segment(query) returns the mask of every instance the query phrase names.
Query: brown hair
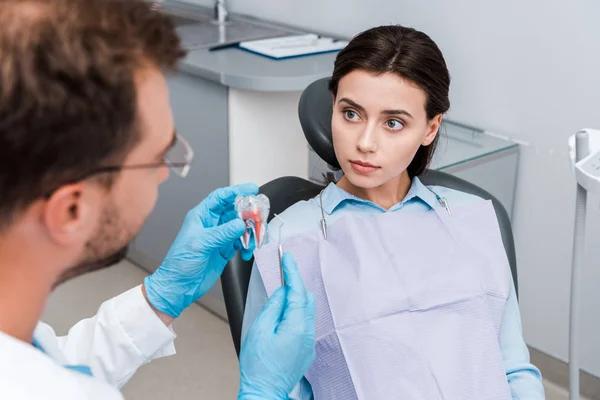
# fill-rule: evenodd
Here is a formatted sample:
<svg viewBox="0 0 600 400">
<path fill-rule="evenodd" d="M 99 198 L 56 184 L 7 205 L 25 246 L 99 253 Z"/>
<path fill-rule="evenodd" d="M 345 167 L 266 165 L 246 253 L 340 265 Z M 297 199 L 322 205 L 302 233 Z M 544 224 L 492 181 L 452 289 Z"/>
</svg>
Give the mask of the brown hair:
<svg viewBox="0 0 600 400">
<path fill-rule="evenodd" d="M 333 95 L 337 96 L 339 81 L 346 75 L 355 70 L 363 70 L 377 74 L 395 73 L 412 82 L 424 91 L 426 95 L 426 114 L 428 119 L 447 112 L 450 106 L 449 97 L 450 76 L 441 51 L 432 39 L 424 33 L 411 28 L 394 25 L 392 26 L 382 26 L 370 29 L 356 36 L 336 57 L 333 74 L 329 84 L 329 88 Z M 429 146 L 421 146 L 408 167 L 408 173 L 411 178 L 422 174 L 428 166 L 434 153 L 439 134 Z"/>
<path fill-rule="evenodd" d="M 104 164 L 121 162 L 139 138 L 137 126 L 137 109 L 136 74 L 144 68 L 173 69 L 184 53 L 171 19 L 152 8 L 151 4 L 143 0 L 0 0 L 0 128 L 0 225 L 8 223 L 17 212 L 41 197 L 63 185 L 77 180 Z"/>
</svg>

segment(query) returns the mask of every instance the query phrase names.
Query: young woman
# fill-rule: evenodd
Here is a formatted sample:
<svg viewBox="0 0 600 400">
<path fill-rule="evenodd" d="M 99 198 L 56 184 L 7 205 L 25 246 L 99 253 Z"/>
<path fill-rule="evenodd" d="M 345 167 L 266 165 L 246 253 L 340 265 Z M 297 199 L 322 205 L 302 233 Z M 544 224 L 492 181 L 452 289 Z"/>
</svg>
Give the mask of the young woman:
<svg viewBox="0 0 600 400">
<path fill-rule="evenodd" d="M 449 109 L 449 74 L 442 53 L 434 42 L 424 33 L 400 26 L 383 26 L 371 29 L 355 37 L 337 57 L 329 86 L 333 101 L 332 133 L 335 153 L 344 175 L 337 183 L 331 183 L 314 199 L 297 203 L 279 216 L 285 222 L 282 233 L 285 250 L 297 250 L 296 257 L 304 278 L 317 297 L 317 360 L 312 371 L 290 396 L 297 399 L 322 398 L 391 398 L 430 399 L 544 399 L 540 371 L 530 363 L 528 350 L 522 336 L 519 307 L 500 237 L 493 227 L 484 230 L 473 215 L 484 215 L 482 199 L 442 187 L 426 187 L 418 178 L 426 169 L 433 155 L 444 113 Z M 267 299 L 263 270 L 254 265 L 244 319 L 244 334 Z M 405 215 L 408 226 L 385 224 L 385 218 L 401 218 Z M 322 237 L 321 219 L 326 219 L 330 238 Z M 276 236 L 279 231 L 279 220 L 275 219 L 268 230 Z M 464 252 L 459 253 L 455 244 L 462 240 Z M 328 251 L 325 242 L 340 249 Z M 407 248 L 394 250 L 394 243 Z M 391 248 L 380 243 L 391 240 Z M 311 259 L 305 253 L 319 254 Z M 336 242 L 336 235 L 345 237 Z"/>
</svg>

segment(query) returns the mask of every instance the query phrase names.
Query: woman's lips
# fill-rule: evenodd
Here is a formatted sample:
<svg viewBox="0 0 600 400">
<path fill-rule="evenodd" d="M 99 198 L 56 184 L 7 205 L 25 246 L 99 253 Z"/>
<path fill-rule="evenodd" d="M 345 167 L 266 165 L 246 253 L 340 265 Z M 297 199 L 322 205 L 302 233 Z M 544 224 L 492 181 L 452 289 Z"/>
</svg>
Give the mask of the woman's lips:
<svg viewBox="0 0 600 400">
<path fill-rule="evenodd" d="M 351 160 L 350 162 L 353 169 L 357 172 L 361 174 L 369 174 L 379 169 L 380 167 L 375 166 L 369 163 L 358 160 Z"/>
</svg>

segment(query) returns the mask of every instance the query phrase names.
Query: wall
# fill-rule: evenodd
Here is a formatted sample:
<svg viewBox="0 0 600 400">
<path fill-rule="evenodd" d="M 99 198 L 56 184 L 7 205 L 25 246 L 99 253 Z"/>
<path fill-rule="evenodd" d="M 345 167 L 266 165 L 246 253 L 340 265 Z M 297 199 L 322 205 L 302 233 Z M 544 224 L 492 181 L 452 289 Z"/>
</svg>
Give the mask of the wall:
<svg viewBox="0 0 600 400">
<path fill-rule="evenodd" d="M 297 112 L 300 92 L 269 93 L 265 92 L 255 92 L 237 89 L 229 89 L 229 148 L 230 170 L 229 180 L 230 184 L 238 184 L 251 181 L 261 185 L 282 176 L 296 176 L 308 178 L 308 165 L 309 153 L 307 144 L 297 117 Z M 265 151 L 262 147 L 266 143 L 273 143 L 273 148 Z M 247 162 L 252 154 L 257 155 L 256 162 Z M 284 131 L 286 136 L 281 136 Z"/>
<path fill-rule="evenodd" d="M 445 1 L 349 0 L 342 2 L 334 0 L 230 0 L 228 6 L 231 11 L 319 31 L 349 37 L 374 25 L 396 23 L 412 26 L 426 32 L 438 43 L 445 55 L 453 78 L 450 117 L 526 142 L 522 149 L 514 223 L 520 271 L 521 303 L 526 340 L 530 345 L 563 360 L 567 360 L 569 290 L 574 208 L 574 183 L 569 167 L 566 150 L 566 138 L 582 127 L 600 127 L 600 2 L 593 0 L 563 1 L 555 0 L 485 2 L 477 0 Z M 589 243 L 586 270 L 583 277 L 582 302 L 581 362 L 587 371 L 600 376 L 600 268 L 600 248 L 597 244 L 600 237 L 599 199 L 593 199 L 593 213 L 588 220 L 596 249 Z M 207 0 L 190 0 L 210 6 Z"/>
</svg>

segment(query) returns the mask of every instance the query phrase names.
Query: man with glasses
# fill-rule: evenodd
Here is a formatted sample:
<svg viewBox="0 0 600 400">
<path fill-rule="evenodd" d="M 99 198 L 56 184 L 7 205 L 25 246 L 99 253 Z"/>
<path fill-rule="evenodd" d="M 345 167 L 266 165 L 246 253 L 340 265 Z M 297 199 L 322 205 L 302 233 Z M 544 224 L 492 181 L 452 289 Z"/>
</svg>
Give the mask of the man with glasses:
<svg viewBox="0 0 600 400">
<path fill-rule="evenodd" d="M 184 178 L 192 164 L 193 152 L 188 143 L 175 132 L 164 73 L 173 70 L 184 53 L 171 22 L 142 0 L 0 0 L 0 399 L 121 399 L 118 388 L 125 384 L 140 365 L 175 352 L 171 322 L 215 284 L 226 263 L 239 249 L 247 260 L 252 252 L 240 249 L 239 240 L 246 226 L 234 213 L 233 202 L 237 195 L 256 194 L 258 186 L 249 184 L 216 190 L 189 212 L 176 239 L 160 267 L 139 286 L 102 304 L 96 315 L 75 325 L 66 337 L 57 337 L 51 327 L 38 322 L 50 292 L 60 283 L 119 261 L 125 254 L 127 246 L 157 202 L 158 185 L 168 177 L 169 169 Z M 314 359 L 314 297 L 306 292 L 293 260 L 286 254 L 283 263 L 286 285 L 274 294 L 249 333 L 240 356 L 240 399 L 285 399 Z"/>
</svg>

